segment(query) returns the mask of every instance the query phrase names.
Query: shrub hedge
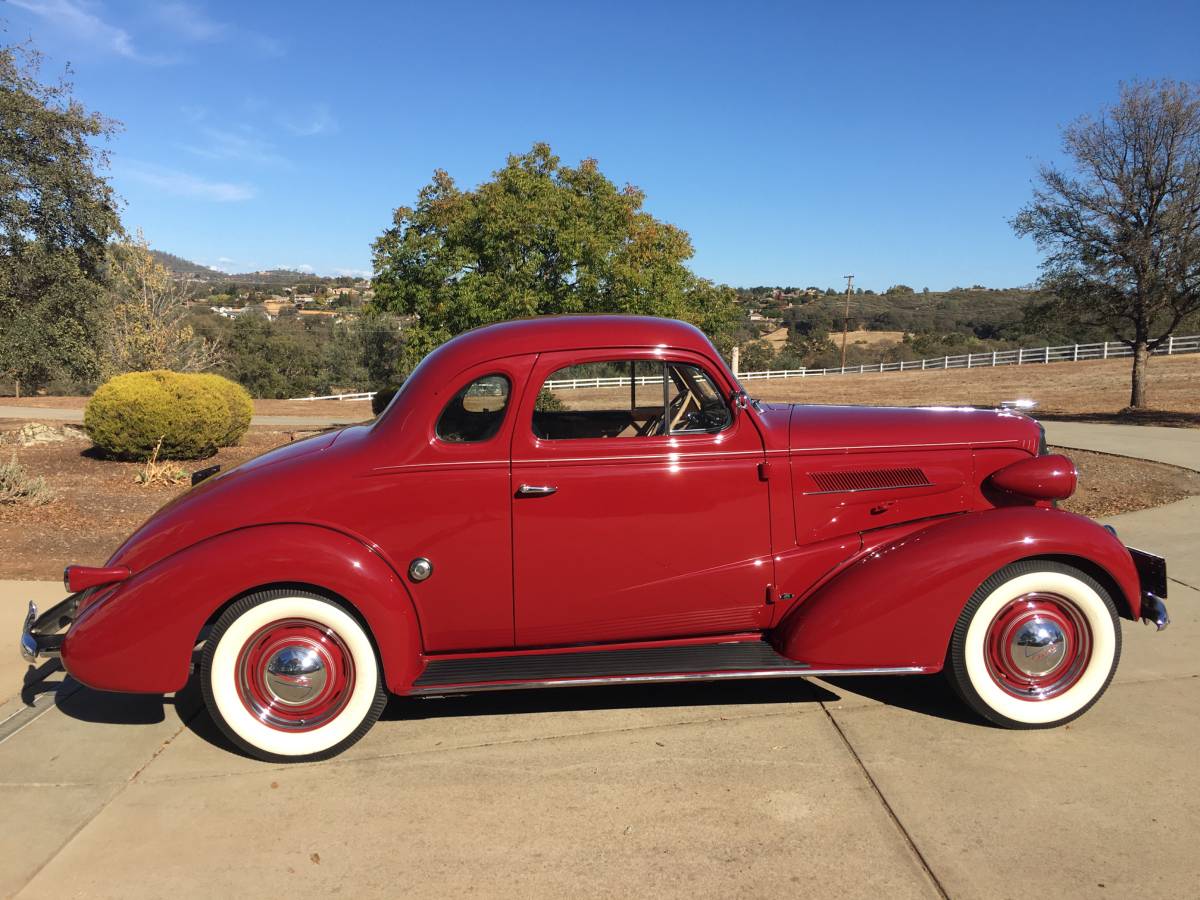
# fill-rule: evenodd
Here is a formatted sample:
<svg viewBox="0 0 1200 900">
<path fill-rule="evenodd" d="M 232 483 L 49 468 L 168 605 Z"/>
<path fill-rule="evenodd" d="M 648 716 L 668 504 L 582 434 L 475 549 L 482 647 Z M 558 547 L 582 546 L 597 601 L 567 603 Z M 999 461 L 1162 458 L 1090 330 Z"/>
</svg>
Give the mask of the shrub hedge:
<svg viewBox="0 0 1200 900">
<path fill-rule="evenodd" d="M 239 384 L 225 377 L 208 373 L 183 376 L 198 379 L 220 395 L 228 407 L 230 414 L 230 428 L 221 440 L 220 446 L 236 446 L 249 427 L 253 413 L 253 404 L 249 392 Z"/>
<path fill-rule="evenodd" d="M 248 427 L 250 418 L 249 399 L 240 387 L 217 376 L 156 370 L 115 376 L 97 390 L 85 408 L 84 426 L 93 443 L 107 455 L 124 459 L 147 459 L 161 439 L 160 459 L 197 459 L 212 455 L 219 447 L 235 445 Z"/>
</svg>

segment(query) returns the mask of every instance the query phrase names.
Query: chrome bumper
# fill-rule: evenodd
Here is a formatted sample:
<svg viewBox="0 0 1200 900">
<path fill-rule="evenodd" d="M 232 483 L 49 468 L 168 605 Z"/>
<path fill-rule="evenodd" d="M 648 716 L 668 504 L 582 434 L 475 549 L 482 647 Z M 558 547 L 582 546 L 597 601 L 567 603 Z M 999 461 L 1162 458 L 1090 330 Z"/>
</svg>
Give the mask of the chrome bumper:
<svg viewBox="0 0 1200 900">
<path fill-rule="evenodd" d="M 80 594 L 74 594 L 52 607 L 40 616 L 35 602 L 29 603 L 19 642 L 22 659 L 31 664 L 36 664 L 41 659 L 59 658 L 66 630 L 74 620 L 80 597 Z"/>
<path fill-rule="evenodd" d="M 1163 630 L 1171 623 L 1164 600 L 1153 593 L 1145 592 L 1142 597 L 1141 604 L 1141 622 L 1145 624 L 1154 624 L 1158 632 Z"/>
</svg>

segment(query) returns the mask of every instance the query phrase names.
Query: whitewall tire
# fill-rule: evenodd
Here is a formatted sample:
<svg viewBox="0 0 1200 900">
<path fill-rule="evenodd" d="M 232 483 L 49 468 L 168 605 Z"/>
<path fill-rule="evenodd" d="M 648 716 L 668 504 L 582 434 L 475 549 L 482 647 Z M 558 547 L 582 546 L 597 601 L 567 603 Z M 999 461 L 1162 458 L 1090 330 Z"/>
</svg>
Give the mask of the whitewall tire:
<svg viewBox="0 0 1200 900">
<path fill-rule="evenodd" d="M 224 734 L 247 754 L 270 761 L 311 761 L 335 756 L 360 739 L 378 718 L 387 702 L 373 641 L 358 620 L 339 604 L 306 591 L 279 589 L 258 592 L 238 600 L 221 615 L 207 638 L 201 660 L 201 686 L 207 710 Z"/>
<path fill-rule="evenodd" d="M 1009 728 L 1044 728 L 1063 724 L 1083 714 L 1105 692 L 1115 673 L 1121 652 L 1121 633 L 1115 604 L 1107 589 L 1088 574 L 1072 566 L 1049 560 L 1024 560 L 1005 567 L 987 579 L 968 601 L 955 627 L 948 652 L 946 673 L 958 693 L 973 709 L 992 722 Z"/>
</svg>

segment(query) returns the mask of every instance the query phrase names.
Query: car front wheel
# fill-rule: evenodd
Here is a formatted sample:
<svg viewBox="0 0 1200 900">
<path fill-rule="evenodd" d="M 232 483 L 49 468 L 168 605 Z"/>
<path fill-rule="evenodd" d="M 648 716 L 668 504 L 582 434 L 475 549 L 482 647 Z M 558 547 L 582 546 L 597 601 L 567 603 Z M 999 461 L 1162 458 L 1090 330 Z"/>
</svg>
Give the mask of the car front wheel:
<svg viewBox="0 0 1200 900">
<path fill-rule="evenodd" d="M 1083 714 L 1104 693 L 1115 673 L 1121 651 L 1121 636 L 1116 607 L 1108 591 L 1086 572 L 1056 561 L 1028 560 L 1008 565 L 987 579 L 968 601 L 953 631 L 945 671 L 958 693 L 973 709 L 992 722 L 1009 728 L 1044 728 L 1063 724 Z"/>
<path fill-rule="evenodd" d="M 327 599 L 297 590 L 271 590 L 254 593 L 235 602 L 220 616 L 206 640 L 201 660 L 201 686 L 207 710 L 224 734 L 245 753 L 268 761 L 311 761 L 335 756 L 360 739 L 379 717 L 387 700 L 373 644 L 364 627 L 343 607 Z"/>
</svg>

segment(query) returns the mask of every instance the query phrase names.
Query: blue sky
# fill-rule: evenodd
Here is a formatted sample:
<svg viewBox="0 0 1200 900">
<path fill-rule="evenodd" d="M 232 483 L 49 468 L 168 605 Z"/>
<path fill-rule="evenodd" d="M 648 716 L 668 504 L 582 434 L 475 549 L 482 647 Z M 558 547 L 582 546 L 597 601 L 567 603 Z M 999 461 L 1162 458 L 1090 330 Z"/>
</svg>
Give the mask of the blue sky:
<svg viewBox="0 0 1200 900">
<path fill-rule="evenodd" d="M 9 0 L 0 7 L 11 41 L 31 37 L 48 58 L 47 75 L 70 63 L 79 99 L 125 125 L 112 144 L 112 181 L 125 202 L 125 226 L 142 228 L 153 246 L 229 271 L 305 266 L 323 274 L 369 271 L 370 243 L 440 166 L 469 187 L 537 140 L 546 140 L 566 162 L 594 156 L 607 176 L 645 189 L 650 212 L 689 231 L 697 250 L 691 266 L 700 275 L 732 284 L 838 285 L 850 271 L 865 288 L 1025 284 L 1036 278 L 1038 257 L 1031 243 L 1014 238 L 1007 222 L 1027 198 L 1036 164 L 1057 159 L 1059 126 L 1112 100 L 1123 78 L 1200 78 L 1200 5 L 1194 2 L 824 3 L 324 3 L 118 2 L 114 0 Z"/>
</svg>

